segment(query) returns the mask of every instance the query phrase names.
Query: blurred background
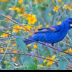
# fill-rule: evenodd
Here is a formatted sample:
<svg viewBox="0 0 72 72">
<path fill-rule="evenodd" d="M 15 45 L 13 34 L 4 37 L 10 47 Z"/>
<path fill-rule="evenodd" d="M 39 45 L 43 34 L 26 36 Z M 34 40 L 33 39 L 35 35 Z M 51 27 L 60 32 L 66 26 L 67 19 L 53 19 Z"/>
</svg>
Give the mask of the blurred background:
<svg viewBox="0 0 72 72">
<path fill-rule="evenodd" d="M 67 19 L 68 17 L 72 17 L 72 0 L 0 0 L 0 13 L 12 19 L 28 28 L 28 29 L 36 32 L 39 28 L 45 28 L 50 26 L 59 25 L 61 24 L 63 20 Z M 0 63 L 0 69 L 7 69 L 16 70 L 14 69 L 23 70 L 27 70 L 32 69 L 30 70 L 44 69 L 44 70 L 48 69 L 52 70 L 53 69 L 60 69 L 62 65 L 66 68 L 64 69 L 68 69 L 70 68 L 65 66 L 67 65 L 62 61 L 64 61 L 63 59 L 60 63 L 61 65 L 59 66 L 58 64 L 47 60 L 35 58 L 27 56 L 17 55 L 18 54 L 14 55 L 10 54 L 6 55 L 7 54 L 2 54 L 0 57 L 1 58 L 0 61 L 1 65 Z M 23 38 L 28 38 L 33 35 L 31 34 L 33 33 L 31 33 L 21 26 L 20 26 L 12 21 L 11 21 L 4 17 L 0 15 L 0 38 L 2 38 L 11 37 L 11 36 L 3 32 L 6 32 L 16 36 L 19 36 Z M 33 44 L 29 44 L 26 48 L 28 53 L 32 53 L 32 54 L 41 56 L 51 58 L 49 59 L 58 60 L 62 59 L 59 57 L 62 56 L 58 54 L 57 51 L 54 50 L 48 47 L 49 48 L 45 48 L 43 45 L 36 43 L 31 43 Z M 13 39 L 4 39 L 0 40 L 0 52 L 10 52 L 17 53 L 17 50 L 21 51 L 20 50 L 20 49 L 15 42 L 15 38 L 11 38 Z M 66 44 L 65 44 L 61 42 L 55 44 L 55 46 L 59 47 L 61 50 L 66 51 L 69 49 L 71 54 L 72 50 L 72 28 L 68 33 L 66 37 L 64 38 L 63 42 L 68 43 Z M 66 57 L 72 62 L 71 57 L 71 56 L 66 55 L 62 54 Z M 19 28 L 17 29 L 14 28 Z"/>
</svg>

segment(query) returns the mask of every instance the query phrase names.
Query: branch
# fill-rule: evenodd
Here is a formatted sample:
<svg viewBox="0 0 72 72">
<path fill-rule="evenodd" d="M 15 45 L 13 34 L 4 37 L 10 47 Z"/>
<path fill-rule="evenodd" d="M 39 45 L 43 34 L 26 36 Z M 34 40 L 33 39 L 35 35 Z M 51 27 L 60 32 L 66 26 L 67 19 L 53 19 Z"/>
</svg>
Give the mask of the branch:
<svg viewBox="0 0 72 72">
<path fill-rule="evenodd" d="M 21 24 L 20 24 L 12 19 L 7 17 L 7 16 L 4 15 L 0 13 L 0 15 L 6 18 L 19 25 L 23 27 L 28 31 L 34 34 L 34 32 L 30 30 Z M 66 43 L 61 41 L 61 43 L 63 43 L 69 46 L 70 46 L 70 45 Z M 6 29 L 13 29 L 13 28 L 3 28 Z M 19 28 L 15 28 L 14 29 L 18 29 Z M 22 30 L 24 29 L 19 29 Z"/>
<path fill-rule="evenodd" d="M 53 49 L 59 51 L 57 52 L 62 52 L 71 56 L 72 56 L 72 54 L 65 52 L 61 50 L 60 49 L 60 48 L 53 46 L 52 47 L 49 43 L 48 46 L 49 47 Z M 46 46 L 46 43 L 44 43 L 37 41 L 24 38 L 25 40 L 29 40 L 34 42 L 42 44 Z M 15 37 L 17 36 L 10 34 L 6 32 L 4 33 L 6 33 Z M 2 32 L 3 32 L 3 31 L 2 30 Z"/>
<path fill-rule="evenodd" d="M 27 54 L 28 56 L 37 57 L 38 58 L 45 59 L 56 62 L 58 63 L 59 62 L 54 60 L 44 57 L 35 55 L 28 53 Z M 17 53 L 9 52 L 4 53 L 6 54 L 15 54 L 22 55 L 26 55 L 23 53 Z M 0 54 L 5 54 L 3 53 L 5 52 L 0 52 Z"/>
<path fill-rule="evenodd" d="M 19 36 L 16 36 L 3 31 L 0 31 L 7 34 L 8 34 L 15 37 L 12 38 L 16 37 L 15 38 Z M 70 44 L 60 41 L 60 42 L 65 44 L 69 46 L 70 46 Z M 0 38 L 1 39 L 10 39 L 12 37 L 7 38 L 9 37 L 5 38 Z M 11 29 L 11 28 L 10 27 L 10 29 Z"/>
<path fill-rule="evenodd" d="M 23 27 L 28 31 L 32 33 L 34 33 L 32 31 L 27 28 L 23 25 L 17 22 L 10 18 L 9 18 L 6 16 L 0 13 L 0 15 L 6 18 L 19 25 Z"/>
<path fill-rule="evenodd" d="M 69 46 L 70 46 L 70 44 L 60 41 L 60 42 L 65 44 Z"/>
<path fill-rule="evenodd" d="M 0 28 L 0 30 L 5 29 L 12 29 L 23 30 L 24 32 L 24 29 L 14 28 Z"/>
<path fill-rule="evenodd" d="M 49 47 L 53 49 L 59 51 L 57 52 L 62 52 L 71 56 L 72 56 L 72 54 L 65 52 L 61 50 L 60 49 L 60 48 L 53 46 L 52 47 L 49 43 L 48 46 Z M 46 46 L 46 43 L 44 43 L 37 41 L 32 40 L 24 38 L 25 40 L 29 40 L 34 42 L 42 44 Z"/>
</svg>

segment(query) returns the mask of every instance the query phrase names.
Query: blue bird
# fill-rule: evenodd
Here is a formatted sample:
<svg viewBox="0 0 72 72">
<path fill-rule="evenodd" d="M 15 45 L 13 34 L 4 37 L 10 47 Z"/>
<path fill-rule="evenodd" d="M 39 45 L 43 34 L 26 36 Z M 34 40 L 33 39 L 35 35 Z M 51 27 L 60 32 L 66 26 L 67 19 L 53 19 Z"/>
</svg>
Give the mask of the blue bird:
<svg viewBox="0 0 72 72">
<path fill-rule="evenodd" d="M 50 43 L 50 44 L 54 45 L 54 43 L 60 42 L 60 41 L 64 39 L 64 38 L 68 32 L 72 27 L 72 18 L 70 17 L 65 20 L 59 25 L 53 26 L 46 28 L 38 29 L 38 32 L 35 32 L 35 36 L 34 34 L 33 36 L 28 39 L 30 40 L 25 39 L 27 40 L 24 40 L 24 43 L 27 45 L 33 42 L 34 41 L 29 41 L 31 40 L 38 41 L 46 43 Z"/>
</svg>

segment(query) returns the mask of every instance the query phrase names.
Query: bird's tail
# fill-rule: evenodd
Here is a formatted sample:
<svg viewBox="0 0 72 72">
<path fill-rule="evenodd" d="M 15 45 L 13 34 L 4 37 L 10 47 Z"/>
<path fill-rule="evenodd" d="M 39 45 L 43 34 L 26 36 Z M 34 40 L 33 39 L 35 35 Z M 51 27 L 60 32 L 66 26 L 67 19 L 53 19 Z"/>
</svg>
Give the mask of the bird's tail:
<svg viewBox="0 0 72 72">
<path fill-rule="evenodd" d="M 35 35 L 29 38 L 30 39 L 25 39 L 23 42 L 27 45 L 35 41 L 37 41 L 37 36 Z"/>
</svg>

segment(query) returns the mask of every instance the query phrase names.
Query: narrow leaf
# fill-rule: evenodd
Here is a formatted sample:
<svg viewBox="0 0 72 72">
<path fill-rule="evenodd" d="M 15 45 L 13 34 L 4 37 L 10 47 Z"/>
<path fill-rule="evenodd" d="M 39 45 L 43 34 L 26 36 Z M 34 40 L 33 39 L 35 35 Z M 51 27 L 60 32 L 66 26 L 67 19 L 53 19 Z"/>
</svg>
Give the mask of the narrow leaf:
<svg viewBox="0 0 72 72">
<path fill-rule="evenodd" d="M 25 43 L 24 43 L 22 38 L 21 37 L 17 37 L 19 38 L 16 38 L 15 43 L 19 45 L 20 49 L 22 50 L 25 55 L 26 53 L 26 49 L 27 51 L 26 47 Z"/>
<path fill-rule="evenodd" d="M 67 60 L 66 60 L 62 58 L 61 58 L 58 65 L 59 65 L 59 70 L 66 70 L 67 64 L 68 64 Z"/>
</svg>

